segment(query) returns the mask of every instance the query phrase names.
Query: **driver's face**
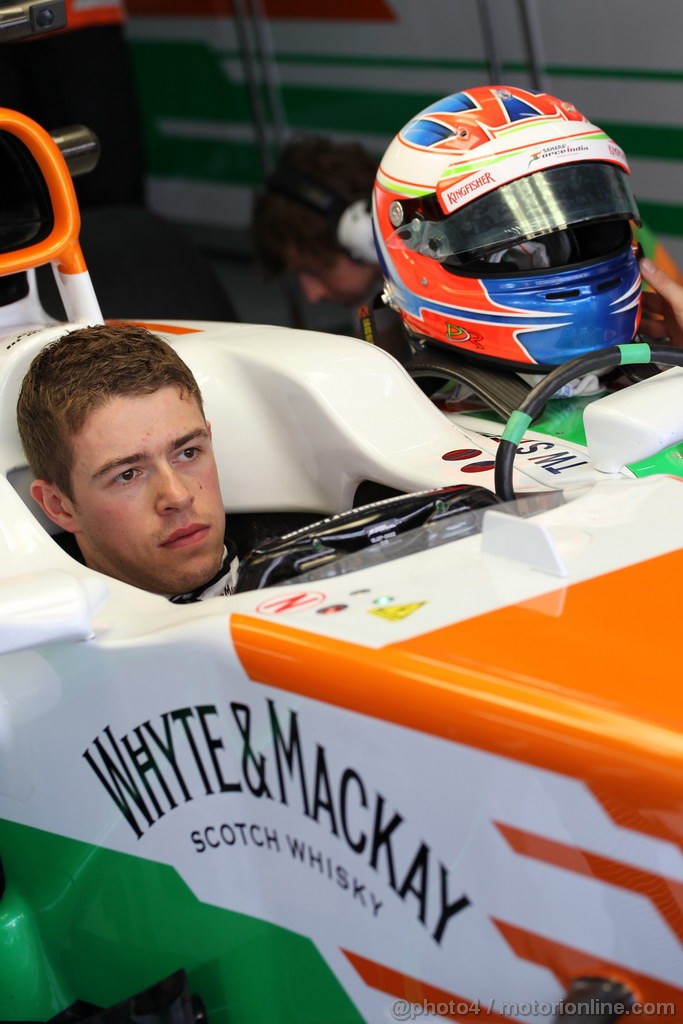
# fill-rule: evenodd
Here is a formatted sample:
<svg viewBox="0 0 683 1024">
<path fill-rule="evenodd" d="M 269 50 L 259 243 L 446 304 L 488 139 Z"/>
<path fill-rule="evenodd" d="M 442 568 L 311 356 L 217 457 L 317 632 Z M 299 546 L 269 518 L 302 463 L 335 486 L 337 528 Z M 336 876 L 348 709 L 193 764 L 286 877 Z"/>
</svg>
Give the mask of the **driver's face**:
<svg viewBox="0 0 683 1024">
<path fill-rule="evenodd" d="M 144 589 L 165 595 L 187 592 L 209 580 L 220 568 L 224 542 L 225 518 L 209 428 L 195 400 L 175 387 L 165 387 L 150 395 L 116 397 L 90 415 L 81 431 L 73 439 L 72 501 L 62 496 L 62 500 L 73 521 L 67 528 L 74 533 L 88 566 Z"/>
</svg>

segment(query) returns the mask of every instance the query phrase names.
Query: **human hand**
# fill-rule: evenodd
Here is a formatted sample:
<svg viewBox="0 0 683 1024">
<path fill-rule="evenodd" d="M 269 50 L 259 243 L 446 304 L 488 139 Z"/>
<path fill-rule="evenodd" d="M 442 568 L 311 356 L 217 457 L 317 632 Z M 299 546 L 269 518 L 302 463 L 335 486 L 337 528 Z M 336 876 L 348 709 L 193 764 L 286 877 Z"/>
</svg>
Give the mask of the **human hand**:
<svg viewBox="0 0 683 1024">
<path fill-rule="evenodd" d="M 676 282 L 665 272 L 657 267 L 646 257 L 639 262 L 642 278 L 655 290 L 642 292 L 642 316 L 639 330 L 646 336 L 659 339 L 669 339 L 672 345 L 683 348 L 683 285 Z"/>
</svg>

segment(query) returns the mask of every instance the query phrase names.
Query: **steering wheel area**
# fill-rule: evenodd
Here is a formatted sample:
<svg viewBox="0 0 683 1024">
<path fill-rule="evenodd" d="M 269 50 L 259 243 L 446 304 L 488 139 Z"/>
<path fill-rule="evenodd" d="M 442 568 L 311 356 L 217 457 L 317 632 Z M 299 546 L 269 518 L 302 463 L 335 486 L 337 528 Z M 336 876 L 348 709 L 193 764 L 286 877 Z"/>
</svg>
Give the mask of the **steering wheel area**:
<svg viewBox="0 0 683 1024">
<path fill-rule="evenodd" d="M 345 569 L 337 564 L 345 556 L 433 522 L 482 509 L 499 503 L 499 499 L 489 490 L 480 486 L 455 485 L 436 489 L 395 496 L 351 509 L 266 542 L 250 551 L 240 564 L 236 593 L 287 583 L 304 573 L 319 572 L 321 577 L 342 574 Z"/>
</svg>

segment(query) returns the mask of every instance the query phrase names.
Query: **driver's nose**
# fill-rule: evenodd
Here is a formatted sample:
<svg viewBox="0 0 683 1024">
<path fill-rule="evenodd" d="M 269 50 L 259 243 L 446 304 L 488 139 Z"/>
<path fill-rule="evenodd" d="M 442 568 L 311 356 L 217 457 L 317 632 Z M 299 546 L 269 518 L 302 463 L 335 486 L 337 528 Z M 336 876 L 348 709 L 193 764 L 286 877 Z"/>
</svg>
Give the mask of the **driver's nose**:
<svg viewBox="0 0 683 1024">
<path fill-rule="evenodd" d="M 156 508 L 159 514 L 176 511 L 183 510 L 191 506 L 194 500 L 194 495 L 184 478 L 171 467 L 168 466 L 158 471 Z"/>
</svg>

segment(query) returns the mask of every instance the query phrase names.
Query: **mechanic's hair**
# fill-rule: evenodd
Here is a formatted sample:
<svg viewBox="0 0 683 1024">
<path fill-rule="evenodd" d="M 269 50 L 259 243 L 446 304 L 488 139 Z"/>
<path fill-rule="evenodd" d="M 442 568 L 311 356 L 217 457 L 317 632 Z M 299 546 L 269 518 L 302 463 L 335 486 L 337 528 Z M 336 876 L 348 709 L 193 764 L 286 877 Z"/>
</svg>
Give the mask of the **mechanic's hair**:
<svg viewBox="0 0 683 1024">
<path fill-rule="evenodd" d="M 203 414 L 201 393 L 192 372 L 167 342 L 143 327 L 125 323 L 112 323 L 74 330 L 48 345 L 34 358 L 23 381 L 17 405 L 17 419 L 20 437 L 30 466 L 36 477 L 55 485 L 72 501 L 71 472 L 73 465 L 72 438 L 81 430 L 91 412 L 118 396 L 135 396 L 154 393 L 164 387 L 175 386 L 184 394 L 194 398 Z"/>
<path fill-rule="evenodd" d="M 258 265 L 265 276 L 272 276 L 286 269 L 287 254 L 293 252 L 309 260 L 314 266 L 329 267 L 343 250 L 336 238 L 335 225 L 322 213 L 303 205 L 295 199 L 274 190 L 266 189 L 255 194 L 252 206 L 250 230 L 252 247 Z M 337 142 L 322 136 L 302 136 L 287 143 L 280 155 L 277 168 L 297 173 L 321 183 L 342 199 L 351 202 L 365 196 L 370 204 L 378 160 L 358 142 Z"/>
</svg>

